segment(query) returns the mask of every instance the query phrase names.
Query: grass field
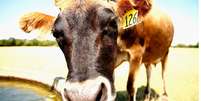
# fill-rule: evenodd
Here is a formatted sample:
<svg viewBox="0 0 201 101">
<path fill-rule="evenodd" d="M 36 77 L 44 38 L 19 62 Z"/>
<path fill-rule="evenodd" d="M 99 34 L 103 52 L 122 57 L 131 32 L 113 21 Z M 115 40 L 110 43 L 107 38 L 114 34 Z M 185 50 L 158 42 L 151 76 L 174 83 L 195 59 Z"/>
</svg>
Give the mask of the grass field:
<svg viewBox="0 0 201 101">
<path fill-rule="evenodd" d="M 63 54 L 58 47 L 0 47 L 0 75 L 18 76 L 36 80 L 43 81 L 44 83 L 51 84 L 56 76 L 61 76 L 65 77 L 67 70 L 66 65 Z M 171 48 L 170 51 L 168 64 L 167 71 L 167 93 L 168 91 L 170 101 L 198 101 L 198 64 L 198 48 Z M 115 70 L 115 85 L 117 91 L 125 91 L 128 74 L 128 63 L 126 62 L 121 65 Z M 158 64 L 153 70 L 151 80 L 151 87 L 159 94 L 161 94 L 162 90 L 161 70 L 160 65 L 162 64 Z M 142 65 L 139 71 L 138 76 L 136 82 L 137 88 L 141 87 L 146 84 L 146 78 L 145 69 L 143 65 Z"/>
</svg>

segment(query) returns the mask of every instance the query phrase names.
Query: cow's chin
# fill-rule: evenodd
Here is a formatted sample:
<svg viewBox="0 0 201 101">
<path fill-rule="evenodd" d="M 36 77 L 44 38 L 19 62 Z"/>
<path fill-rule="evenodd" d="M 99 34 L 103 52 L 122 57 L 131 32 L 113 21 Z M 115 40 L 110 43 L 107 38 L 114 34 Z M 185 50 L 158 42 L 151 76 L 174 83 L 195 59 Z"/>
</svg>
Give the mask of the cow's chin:
<svg viewBox="0 0 201 101">
<path fill-rule="evenodd" d="M 71 82 L 64 80 L 60 80 L 56 86 L 54 87 L 61 93 L 63 101 L 115 101 L 116 95 L 112 88 L 113 88 L 111 84 L 108 79 L 102 76 L 98 76 L 98 77 L 93 79 L 89 79 L 85 81 L 81 82 Z"/>
</svg>

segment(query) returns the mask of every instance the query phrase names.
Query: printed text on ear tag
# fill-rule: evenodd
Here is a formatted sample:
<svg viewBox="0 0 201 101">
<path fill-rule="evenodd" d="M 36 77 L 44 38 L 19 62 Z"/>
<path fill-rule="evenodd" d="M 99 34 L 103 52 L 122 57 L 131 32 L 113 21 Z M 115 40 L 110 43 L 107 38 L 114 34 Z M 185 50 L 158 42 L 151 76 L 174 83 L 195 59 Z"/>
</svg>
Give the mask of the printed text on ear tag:
<svg viewBox="0 0 201 101">
<path fill-rule="evenodd" d="M 121 22 L 123 23 L 121 23 L 123 28 L 124 29 L 125 29 L 137 24 L 138 20 L 137 18 L 138 16 L 138 10 L 132 9 L 128 11 L 124 14 L 124 15 Z"/>
</svg>

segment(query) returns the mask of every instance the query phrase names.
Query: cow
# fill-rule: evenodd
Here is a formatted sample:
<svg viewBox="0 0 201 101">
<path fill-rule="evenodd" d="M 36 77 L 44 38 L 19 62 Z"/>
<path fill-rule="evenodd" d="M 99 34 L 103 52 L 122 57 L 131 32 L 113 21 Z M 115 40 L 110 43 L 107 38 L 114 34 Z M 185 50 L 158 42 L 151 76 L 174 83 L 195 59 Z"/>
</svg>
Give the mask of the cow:
<svg viewBox="0 0 201 101">
<path fill-rule="evenodd" d="M 57 17 L 52 16 L 38 12 L 34 12 L 24 15 L 20 20 L 20 28 L 27 33 L 37 29 L 42 30 L 51 31 L 64 55 L 67 63 L 68 74 L 66 79 L 59 78 L 63 82 L 56 86 L 61 94 L 63 101 L 114 101 L 116 96 L 114 84 L 113 72 L 118 65 L 125 61 L 129 61 L 130 66 L 129 71 L 129 75 L 127 83 L 127 89 L 129 97 L 129 101 L 135 101 L 136 93 L 135 86 L 136 74 L 141 64 L 144 64 L 146 68 L 147 80 L 147 85 L 145 90 L 146 98 L 150 99 L 150 85 L 149 85 L 151 74 L 151 66 L 161 62 L 162 66 L 163 95 L 167 96 L 165 81 L 165 74 L 167 58 L 173 37 L 174 30 L 172 21 L 169 16 L 152 6 L 152 0 L 119 0 L 115 2 L 103 0 L 55 0 L 55 5 L 61 10 Z M 125 16 L 126 12 L 133 9 L 137 12 L 137 14 L 134 25 L 125 27 L 121 25 Z"/>
</svg>

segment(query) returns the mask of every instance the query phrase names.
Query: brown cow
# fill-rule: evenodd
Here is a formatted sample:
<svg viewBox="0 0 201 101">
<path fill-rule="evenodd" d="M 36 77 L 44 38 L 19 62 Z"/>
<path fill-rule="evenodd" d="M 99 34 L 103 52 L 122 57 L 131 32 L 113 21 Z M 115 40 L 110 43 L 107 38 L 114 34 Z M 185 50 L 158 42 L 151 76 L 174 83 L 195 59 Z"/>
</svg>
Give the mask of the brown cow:
<svg viewBox="0 0 201 101">
<path fill-rule="evenodd" d="M 113 74 L 115 68 L 124 61 L 130 61 L 130 69 L 127 87 L 130 101 L 135 101 L 135 90 L 134 83 L 137 71 L 142 63 L 145 64 L 147 75 L 147 88 L 145 92 L 148 95 L 145 97 L 149 98 L 150 89 L 149 84 L 151 73 L 151 64 L 156 64 L 161 61 L 162 65 L 162 75 L 164 92 L 163 94 L 167 96 L 165 85 L 164 73 L 165 71 L 168 52 L 170 46 L 173 38 L 173 26 L 170 17 L 158 10 L 152 7 L 152 1 L 148 0 L 120 0 L 115 3 L 109 3 L 103 0 L 55 0 L 55 4 L 61 11 L 57 18 L 44 14 L 36 12 L 23 16 L 20 21 L 20 26 L 25 32 L 29 32 L 35 29 L 48 30 L 52 30 L 53 34 L 57 41 L 59 46 L 63 52 L 66 59 L 69 72 L 66 80 L 64 80 L 56 87 L 61 93 L 64 101 L 111 101 L 115 100 L 115 92 Z M 126 28 L 122 28 L 121 22 L 126 12 L 133 8 L 138 11 L 138 15 L 137 24 Z"/>
<path fill-rule="evenodd" d="M 117 8 L 117 12 L 119 17 L 123 17 L 122 16 L 125 11 L 125 10 L 130 9 L 133 7 L 139 11 L 139 15 L 138 15 L 141 22 L 138 24 L 130 28 L 124 29 L 120 26 L 118 33 L 118 40 L 117 42 L 121 50 L 125 51 L 130 54 L 129 55 L 130 69 L 128 81 L 127 85 L 127 89 L 130 95 L 130 100 L 134 99 L 135 92 L 135 88 L 133 86 L 135 79 L 137 70 L 139 69 L 140 64 L 144 63 L 145 67 L 146 67 L 147 81 L 147 85 L 145 93 L 146 93 L 148 98 L 149 98 L 150 89 L 149 85 L 151 73 L 151 65 L 154 64 L 161 62 L 162 66 L 163 92 L 164 90 L 163 95 L 167 96 L 167 94 L 165 84 L 165 76 L 166 63 L 169 50 L 169 48 L 173 39 L 174 28 L 170 17 L 156 8 L 152 7 L 152 1 L 150 0 L 135 0 L 131 3 L 132 0 L 120 0 L 118 3 Z"/>
</svg>

